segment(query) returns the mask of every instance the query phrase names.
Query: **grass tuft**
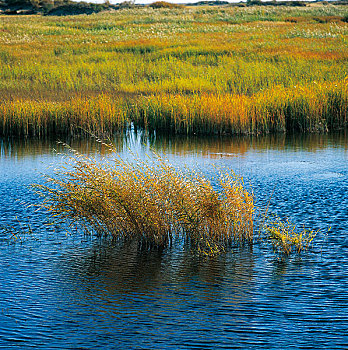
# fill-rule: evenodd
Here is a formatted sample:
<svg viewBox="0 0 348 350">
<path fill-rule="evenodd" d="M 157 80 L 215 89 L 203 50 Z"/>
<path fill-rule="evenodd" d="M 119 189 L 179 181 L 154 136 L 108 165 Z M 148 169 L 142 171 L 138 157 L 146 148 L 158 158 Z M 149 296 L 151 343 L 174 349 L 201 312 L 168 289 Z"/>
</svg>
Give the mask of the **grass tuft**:
<svg viewBox="0 0 348 350">
<path fill-rule="evenodd" d="M 117 156 L 109 160 L 87 157 L 70 148 L 70 153 L 60 171 L 53 177 L 47 177 L 47 185 L 33 185 L 37 194 L 44 198 L 40 207 L 44 208 L 62 223 L 68 223 L 71 227 L 80 228 L 86 233 L 109 236 L 120 242 L 135 241 L 145 248 L 164 248 L 178 240 L 200 255 L 215 255 L 224 251 L 232 245 L 254 244 L 254 218 L 255 210 L 253 194 L 246 190 L 242 179 L 230 171 L 222 172 L 212 181 L 192 170 L 179 170 L 169 163 L 167 159 L 154 153 L 147 162 L 136 157 L 129 161 Z M 310 230 L 304 227 L 300 228 L 288 220 L 282 220 L 278 217 L 267 217 L 268 207 L 260 225 L 261 233 L 258 238 L 271 244 L 275 253 L 288 258 L 293 252 L 298 254 L 308 249 L 319 231 Z M 116 153 L 114 146 L 100 142 L 112 152 Z"/>
<path fill-rule="evenodd" d="M 35 192 L 44 199 L 39 207 L 48 211 L 57 223 L 68 224 L 71 228 L 80 229 L 86 233 L 101 236 L 110 236 L 117 241 L 122 242 L 134 241 L 144 248 L 164 248 L 179 240 L 196 253 L 209 256 L 219 254 L 233 245 L 242 246 L 246 244 L 251 246 L 258 241 L 265 241 L 271 245 L 275 253 L 282 258 L 308 250 L 320 231 L 297 226 L 288 219 L 283 220 L 277 216 L 268 215 L 269 203 L 258 225 L 259 231 L 258 237 L 254 238 L 254 217 L 257 210 L 254 204 L 254 194 L 245 189 L 243 179 L 230 170 L 219 173 L 214 179 L 210 180 L 203 175 L 187 168 L 180 170 L 168 162 L 165 157 L 154 153 L 145 161 L 136 156 L 124 159 L 117 155 L 112 158 L 95 158 L 84 155 L 64 144 L 69 151 L 60 170 L 52 177 L 47 177 L 46 185 L 33 185 Z M 97 139 L 104 149 L 108 149 L 108 153 L 117 154 L 115 146 Z"/>
<path fill-rule="evenodd" d="M 217 180 L 219 191 L 213 188 L 212 183 L 202 175 L 192 171 L 185 172 L 178 170 L 165 159 L 157 155 L 152 161 L 146 162 L 139 159 L 128 161 L 118 157 L 108 162 L 101 162 L 74 152 L 65 165 L 72 170 L 60 172 L 55 178 L 48 178 L 48 186 L 38 185 L 34 186 L 38 194 L 44 197 L 43 207 L 63 221 L 81 227 L 87 232 L 103 235 L 110 235 L 119 240 L 136 240 L 146 245 L 160 247 L 164 247 L 172 243 L 174 238 L 180 238 L 193 249 L 202 254 L 211 255 L 222 251 L 232 243 L 241 244 L 253 242 L 253 218 L 254 208 L 253 195 L 244 189 L 242 179 L 231 172 L 221 173 Z"/>
<path fill-rule="evenodd" d="M 288 219 L 283 220 L 278 217 L 275 218 L 266 224 L 264 226 L 266 241 L 271 244 L 275 252 L 284 256 L 289 256 L 293 251 L 299 254 L 303 251 L 308 249 L 312 242 L 319 232 L 320 231 L 311 230 L 304 227 L 299 228 Z"/>
</svg>

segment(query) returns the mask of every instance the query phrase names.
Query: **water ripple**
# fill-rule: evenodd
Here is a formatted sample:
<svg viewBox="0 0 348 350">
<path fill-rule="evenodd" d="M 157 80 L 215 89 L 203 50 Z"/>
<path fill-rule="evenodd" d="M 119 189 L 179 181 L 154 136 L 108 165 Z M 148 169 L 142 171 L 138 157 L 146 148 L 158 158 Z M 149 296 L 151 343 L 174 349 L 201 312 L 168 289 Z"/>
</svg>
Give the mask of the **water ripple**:
<svg viewBox="0 0 348 350">
<path fill-rule="evenodd" d="M 35 233 L 35 237 L 28 236 L 16 245 L 3 232 L 0 237 L 1 251 L 0 276 L 0 348 L 23 349 L 27 348 L 46 349 L 78 348 L 85 349 L 210 349 L 272 349 L 293 348 L 316 349 L 346 349 L 348 342 L 347 290 L 348 218 L 348 165 L 345 147 L 332 147 L 333 139 L 325 148 L 315 151 L 288 148 L 282 151 L 271 148 L 247 151 L 241 156 L 234 152 L 234 158 L 219 151 L 219 157 L 211 158 L 192 152 L 170 155 L 178 164 L 191 163 L 210 175 L 210 165 L 231 167 L 244 176 L 246 183 L 250 182 L 259 205 L 267 204 L 274 189 L 269 209 L 278 215 L 291 217 L 295 222 L 321 230 L 317 247 L 302 257 L 281 261 L 262 245 L 255 246 L 253 250 L 246 248 L 234 248 L 229 252 L 216 258 L 206 259 L 196 257 L 179 245 L 165 251 L 145 250 L 133 244 L 120 246 L 109 241 L 80 235 L 66 236 L 59 231 L 46 230 L 42 224 L 46 219 L 43 214 L 25 206 L 21 202 L 34 203 L 37 199 L 27 185 L 43 181 L 39 172 L 47 173 L 47 162 L 59 162 L 56 158 L 43 154 L 18 159 L 0 158 L 0 225 L 18 225 L 17 218 L 28 220 Z M 325 233 L 330 225 L 332 231 Z"/>
</svg>

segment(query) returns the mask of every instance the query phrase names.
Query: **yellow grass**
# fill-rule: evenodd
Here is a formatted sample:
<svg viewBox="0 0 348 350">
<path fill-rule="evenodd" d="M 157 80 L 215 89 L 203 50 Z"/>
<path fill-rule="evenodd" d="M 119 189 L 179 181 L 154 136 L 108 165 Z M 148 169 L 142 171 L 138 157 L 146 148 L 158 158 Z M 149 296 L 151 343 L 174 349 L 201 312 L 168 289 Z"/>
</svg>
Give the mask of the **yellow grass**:
<svg viewBox="0 0 348 350">
<path fill-rule="evenodd" d="M 253 216 L 254 212 L 253 195 L 244 189 L 243 181 L 232 172 L 221 173 L 216 182 L 219 191 L 204 176 L 191 171 L 183 172 L 170 165 L 166 159 L 157 156 L 147 163 L 136 158 L 132 161 L 127 161 L 118 157 L 107 162 L 85 157 L 74 151 L 72 156 L 66 164 L 71 170 L 59 172 L 55 178 L 48 178 L 49 186 L 35 186 L 37 192 L 44 197 L 44 206 L 54 216 L 58 216 L 60 220 L 84 228 L 86 232 L 94 232 L 100 235 L 111 235 L 118 240 L 135 240 L 143 244 L 161 247 L 165 247 L 175 239 L 180 239 L 200 253 L 211 255 L 222 251 L 232 243 L 242 244 L 246 242 L 253 243 Z"/>
<path fill-rule="evenodd" d="M 178 241 L 189 247 L 196 253 L 206 255 L 217 255 L 232 245 L 254 244 L 258 239 L 265 240 L 280 257 L 287 257 L 294 253 L 299 254 L 309 248 L 319 231 L 311 230 L 304 227 L 299 228 L 288 219 L 282 220 L 278 217 L 267 216 L 268 208 L 258 224 L 260 235 L 254 239 L 255 213 L 261 209 L 255 207 L 253 193 L 246 190 L 242 179 L 230 171 L 221 172 L 211 181 L 204 176 L 189 169 L 179 170 L 169 163 L 167 159 L 153 153 L 146 162 L 136 157 L 130 160 L 125 160 L 118 156 L 98 159 L 85 156 L 67 146 L 71 152 L 54 177 L 47 177 L 47 185 L 34 185 L 35 192 L 44 199 L 39 208 L 44 208 L 56 219 L 56 223 L 64 223 L 88 233 L 112 237 L 120 242 L 133 241 L 147 248 L 164 248 Z M 101 145 L 115 155 L 115 147 L 101 142 Z"/>
<path fill-rule="evenodd" d="M 282 254 L 286 256 L 290 255 L 294 251 L 299 254 L 303 251 L 308 249 L 314 239 L 319 231 L 311 230 L 304 227 L 299 228 L 288 219 L 282 220 L 277 217 L 268 222 L 264 227 L 265 232 L 267 241 L 270 242 L 275 252 Z"/>
<path fill-rule="evenodd" d="M 0 135 L 40 135 L 60 133 L 78 133 L 83 129 L 110 133 L 123 128 L 131 122 L 154 129 L 180 133 L 263 133 L 288 130 L 321 131 L 345 128 L 347 124 L 347 72 L 348 44 L 347 6 L 325 6 L 297 8 L 267 6 L 247 8 L 225 7 L 162 9 L 145 8 L 125 9 L 111 13 L 101 13 L 88 16 L 48 17 L 40 16 L 0 16 Z"/>
</svg>

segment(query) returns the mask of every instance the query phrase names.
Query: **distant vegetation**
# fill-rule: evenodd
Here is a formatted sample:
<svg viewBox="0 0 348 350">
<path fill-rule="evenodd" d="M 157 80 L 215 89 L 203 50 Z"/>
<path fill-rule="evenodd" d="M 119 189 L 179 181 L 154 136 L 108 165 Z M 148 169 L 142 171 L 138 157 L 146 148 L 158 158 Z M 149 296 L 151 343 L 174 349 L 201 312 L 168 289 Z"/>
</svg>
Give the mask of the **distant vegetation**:
<svg viewBox="0 0 348 350">
<path fill-rule="evenodd" d="M 89 16 L 0 16 L 0 135 L 34 135 L 38 136 L 85 133 L 89 132 L 106 134 L 118 131 L 130 125 L 168 133 L 199 134 L 251 134 L 288 131 L 321 132 L 347 128 L 348 86 L 347 68 L 348 46 L 347 7 L 328 4 L 304 7 L 280 6 L 252 6 L 248 7 L 226 6 L 203 6 L 176 8 L 124 8 L 120 11 L 103 12 Z M 126 3 L 123 7 L 131 7 L 132 3 Z"/>
<path fill-rule="evenodd" d="M 167 8 L 171 9 L 176 8 L 183 8 L 184 6 L 179 4 L 171 3 L 163 1 L 158 1 L 150 4 L 149 6 L 153 8 Z"/>
<path fill-rule="evenodd" d="M 93 3 L 89 2 L 76 2 L 69 0 L 2 0 L 0 3 L 0 9 L 3 13 L 8 14 L 35 14 L 40 13 L 48 15 L 58 15 L 67 14 L 71 15 L 86 14 L 90 14 L 104 10 L 113 8 L 114 6 L 107 2 L 100 4 Z"/>
<path fill-rule="evenodd" d="M 134 0 L 126 0 L 120 3 L 112 4 L 107 0 L 103 3 L 95 3 L 87 1 L 57 0 L 0 0 L 0 12 L 9 15 L 41 14 L 50 15 L 73 15 L 97 13 L 102 11 L 117 10 L 126 8 L 141 7 L 146 5 L 136 4 Z M 239 7 L 248 6 L 308 6 L 314 2 L 297 0 L 291 1 L 278 1 L 274 0 L 270 1 L 252 0 L 241 1 L 238 3 L 229 3 L 228 1 L 212 0 L 204 0 L 193 3 L 183 4 L 177 4 L 165 1 L 157 1 L 152 3 L 147 6 L 154 8 L 165 8 L 169 9 L 178 8 L 182 8 L 186 6 L 241 6 Z M 341 5 L 348 4 L 348 0 L 339 0 L 335 1 L 330 1 L 330 5 Z M 325 1 L 317 1 L 322 4 L 329 4 Z"/>
</svg>

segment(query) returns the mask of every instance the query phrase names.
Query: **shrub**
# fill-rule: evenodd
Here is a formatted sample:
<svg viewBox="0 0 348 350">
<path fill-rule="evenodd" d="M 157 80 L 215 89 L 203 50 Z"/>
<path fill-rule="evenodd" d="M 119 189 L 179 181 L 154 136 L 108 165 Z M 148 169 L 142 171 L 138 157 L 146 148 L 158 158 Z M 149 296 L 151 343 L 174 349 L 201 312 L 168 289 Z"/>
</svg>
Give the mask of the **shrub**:
<svg viewBox="0 0 348 350">
<path fill-rule="evenodd" d="M 276 217 L 265 225 L 264 228 L 266 236 L 266 240 L 272 245 L 274 251 L 283 255 L 288 256 L 294 251 L 300 254 L 303 250 L 307 250 L 319 231 L 310 230 L 304 227 L 299 230 L 296 225 L 288 220 L 290 219 L 282 220 L 278 217 Z"/>
<path fill-rule="evenodd" d="M 163 1 L 158 1 L 149 5 L 149 7 L 151 7 L 155 9 L 160 8 L 170 8 L 168 9 L 175 8 L 181 8 L 185 7 L 183 5 L 175 4 Z"/>
</svg>

